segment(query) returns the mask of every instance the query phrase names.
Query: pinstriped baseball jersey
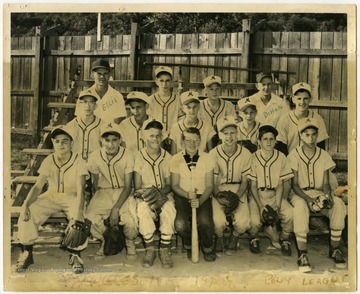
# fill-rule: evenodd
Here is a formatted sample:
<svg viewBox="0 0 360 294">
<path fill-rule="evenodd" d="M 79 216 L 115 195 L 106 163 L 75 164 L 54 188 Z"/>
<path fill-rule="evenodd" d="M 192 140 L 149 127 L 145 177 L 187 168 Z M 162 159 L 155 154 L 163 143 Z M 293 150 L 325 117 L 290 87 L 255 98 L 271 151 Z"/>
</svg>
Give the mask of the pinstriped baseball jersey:
<svg viewBox="0 0 360 294">
<path fill-rule="evenodd" d="M 291 151 L 287 158 L 290 166 L 293 170 L 298 172 L 298 177 L 299 187 L 303 189 L 306 188 L 311 188 L 319 190 L 323 189 L 324 172 L 327 170 L 332 170 L 336 165 L 329 154 L 329 153 L 317 147 L 314 155 L 310 158 L 305 154 L 302 147 L 298 147 Z"/>
<path fill-rule="evenodd" d="M 48 192 L 65 193 L 77 193 L 77 180 L 80 176 L 85 175 L 87 179 L 90 177 L 86 168 L 86 162 L 77 154 L 72 152 L 70 159 L 66 163 L 59 167 L 55 160 L 55 154 L 51 154 L 44 159 L 38 171 L 39 174 L 44 176 L 47 178 L 48 188 Z"/>
<path fill-rule="evenodd" d="M 216 133 L 214 129 L 209 122 L 205 121 L 204 121 L 199 118 L 198 124 L 194 127 L 198 129 L 199 129 L 201 137 L 201 142 L 199 148 L 199 150 L 204 151 L 206 151 L 206 143 L 211 140 L 211 139 Z M 184 119 L 182 119 L 182 120 L 176 123 L 172 128 L 170 132 L 170 139 L 174 141 L 176 143 L 178 150 L 184 149 L 184 146 L 181 137 L 183 132 L 187 127 L 185 126 Z"/>
<path fill-rule="evenodd" d="M 207 99 L 200 101 L 200 105 L 199 116 L 205 121 L 209 121 L 213 127 L 216 127 L 216 122 L 217 124 L 218 119 L 222 118 L 225 116 L 229 116 L 236 117 L 236 114 L 235 107 L 231 102 L 220 99 L 220 105 L 218 109 L 214 113 L 211 109 L 207 97 Z"/>
<path fill-rule="evenodd" d="M 251 130 L 249 131 L 245 130 L 243 121 L 237 124 L 239 132 L 238 133 L 238 140 L 250 140 L 252 144 L 257 144 L 257 141 L 258 131 L 261 125 L 259 122 L 255 122 L 255 124 Z"/>
<path fill-rule="evenodd" d="M 237 150 L 230 156 L 226 155 L 221 145 L 220 145 L 210 151 L 209 154 L 212 158 L 215 164 L 214 174 L 218 176 L 218 184 L 231 183 L 241 183 L 241 179 L 243 175 L 247 175 L 250 171 L 250 161 L 251 153 L 245 148 L 237 144 Z"/>
<path fill-rule="evenodd" d="M 272 157 L 267 160 L 263 157 L 261 149 L 252 154 L 251 159 L 251 171 L 248 175 L 248 179 L 253 181 L 257 181 L 258 188 L 262 188 L 273 189 L 278 187 L 279 182 L 293 177 L 293 173 L 290 167 L 284 154 L 276 150 L 274 150 Z"/>
<path fill-rule="evenodd" d="M 297 147 L 301 145 L 300 136 L 298 130 L 298 124 L 299 120 L 296 116 L 294 111 L 292 111 L 287 114 L 283 115 L 278 122 L 277 129 L 279 133 L 277 137 L 277 140 L 282 142 L 288 146 L 289 153 Z M 322 141 L 329 138 L 327 133 L 325 124 L 321 116 L 315 112 L 309 109 L 309 113 L 308 117 L 316 119 L 317 123 L 319 127 L 318 134 L 318 142 Z"/>
<path fill-rule="evenodd" d="M 109 188 L 118 189 L 124 187 L 124 183 L 125 175 L 133 172 L 134 163 L 134 159 L 130 152 L 124 148 L 120 146 L 118 153 L 110 160 L 107 159 L 105 148 L 101 148 L 97 150 L 91 154 L 87 163 L 87 169 L 92 173 L 96 174 L 100 174 L 99 180 L 98 184 L 99 188 Z"/>
<path fill-rule="evenodd" d="M 171 155 L 162 148 L 160 154 L 154 161 L 148 154 L 146 148 L 144 148 L 137 153 L 135 157 L 134 171 L 138 173 L 142 178 L 142 188 L 148 188 L 154 186 L 160 189 L 164 188 L 165 184 L 165 179 L 170 176 L 170 165 Z"/>
<path fill-rule="evenodd" d="M 83 159 L 87 160 L 89 155 L 90 154 L 101 147 L 100 142 L 100 128 L 105 122 L 100 119 L 95 117 L 93 122 L 90 125 L 86 126 L 82 120 L 78 116 L 71 121 L 66 125 L 73 130 L 73 141 L 74 141 L 72 150 L 78 154 L 82 156 Z"/>
<path fill-rule="evenodd" d="M 168 135 L 172 127 L 178 120 L 179 113 L 180 109 L 180 101 L 175 93 L 172 93 L 169 99 L 165 103 L 161 98 L 158 92 L 149 97 L 149 109 L 148 113 L 158 121 L 162 123 L 164 127 L 164 132 Z"/>
</svg>

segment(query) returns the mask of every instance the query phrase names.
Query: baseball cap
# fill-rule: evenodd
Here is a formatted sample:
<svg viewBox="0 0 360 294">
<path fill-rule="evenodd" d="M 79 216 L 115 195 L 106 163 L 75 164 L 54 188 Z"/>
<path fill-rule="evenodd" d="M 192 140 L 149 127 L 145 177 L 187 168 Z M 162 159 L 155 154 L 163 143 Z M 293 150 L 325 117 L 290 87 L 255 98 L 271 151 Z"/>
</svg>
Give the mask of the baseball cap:
<svg viewBox="0 0 360 294">
<path fill-rule="evenodd" d="M 273 126 L 269 125 L 264 125 L 260 127 L 258 132 L 261 133 L 259 132 L 269 133 L 269 132 L 274 134 L 275 138 L 278 134 L 278 131 Z"/>
<path fill-rule="evenodd" d="M 100 136 L 103 137 L 103 135 L 107 133 L 120 136 L 121 138 L 121 133 L 119 125 L 115 123 L 106 123 L 102 125 L 100 129 Z"/>
<path fill-rule="evenodd" d="M 303 90 L 307 91 L 310 95 L 311 97 L 311 85 L 308 84 L 303 82 L 299 82 L 301 83 L 294 84 L 292 87 L 292 92 L 294 96 L 299 90 Z"/>
<path fill-rule="evenodd" d="M 143 130 L 147 130 L 151 128 L 153 128 L 163 130 L 164 128 L 163 124 L 160 122 L 154 119 L 149 119 L 145 121 L 143 126 Z"/>
<path fill-rule="evenodd" d="M 204 86 L 207 87 L 215 83 L 219 84 L 220 86 L 221 84 L 221 78 L 218 76 L 213 75 L 211 76 L 206 77 L 203 81 Z"/>
<path fill-rule="evenodd" d="M 198 92 L 194 91 L 189 91 L 182 93 L 180 97 L 182 105 L 186 105 L 191 102 L 196 102 L 200 103 L 200 101 L 198 97 Z"/>
<path fill-rule="evenodd" d="M 238 100 L 237 104 L 240 112 L 244 111 L 247 107 L 252 106 L 256 109 L 256 104 L 254 104 L 254 103 L 250 101 L 249 97 L 246 98 Z"/>
<path fill-rule="evenodd" d="M 51 138 L 54 139 L 55 139 L 57 135 L 63 134 L 68 136 L 72 141 L 73 139 L 73 134 L 71 130 L 65 125 L 59 125 L 54 128 L 51 133 Z"/>
<path fill-rule="evenodd" d="M 125 104 L 129 104 L 131 101 L 132 100 L 140 100 L 148 104 L 149 104 L 149 99 L 148 95 L 143 92 L 135 91 L 128 93 L 125 103 Z"/>
<path fill-rule="evenodd" d="M 311 127 L 313 127 L 317 129 L 318 131 L 319 127 L 317 120 L 313 118 L 307 117 L 309 118 L 303 118 L 299 120 L 298 125 L 298 130 L 300 133 L 305 129 Z"/>
<path fill-rule="evenodd" d="M 266 77 L 268 77 L 272 79 L 272 75 L 271 72 L 260 72 L 260 73 L 256 75 L 256 80 L 258 83 L 261 82 L 262 79 Z"/>
<path fill-rule="evenodd" d="M 158 77 L 159 74 L 163 72 L 166 73 L 170 74 L 172 78 L 173 76 L 173 71 L 170 67 L 166 66 L 161 66 L 155 69 L 155 77 Z"/>
<path fill-rule="evenodd" d="M 96 99 L 94 100 L 98 100 L 99 99 L 98 95 L 89 89 L 87 89 L 82 91 L 81 91 L 79 95 L 78 99 L 81 100 L 85 97 L 92 97 Z"/>
<path fill-rule="evenodd" d="M 217 129 L 218 131 L 222 131 L 225 128 L 231 126 L 237 127 L 237 123 L 234 117 L 232 116 L 225 116 L 217 121 Z"/>
<path fill-rule="evenodd" d="M 91 67 L 91 71 L 93 71 L 97 69 L 102 68 L 106 69 L 110 71 L 110 65 L 108 61 L 103 59 L 99 59 L 93 62 Z"/>
</svg>

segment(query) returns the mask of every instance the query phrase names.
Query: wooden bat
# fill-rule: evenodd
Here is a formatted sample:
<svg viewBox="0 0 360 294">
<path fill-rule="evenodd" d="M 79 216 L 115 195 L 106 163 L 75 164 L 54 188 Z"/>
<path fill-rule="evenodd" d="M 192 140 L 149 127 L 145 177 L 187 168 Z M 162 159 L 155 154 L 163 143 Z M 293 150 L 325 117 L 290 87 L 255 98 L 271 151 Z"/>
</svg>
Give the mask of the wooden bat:
<svg viewBox="0 0 360 294">
<path fill-rule="evenodd" d="M 192 253 L 191 257 L 191 261 L 194 263 L 198 263 L 199 261 L 199 252 L 197 223 L 197 215 L 196 208 L 192 208 L 192 226 L 191 245 L 191 253 Z M 191 166 L 191 175 L 192 187 L 192 191 L 196 193 L 195 182 L 195 166 Z"/>
</svg>

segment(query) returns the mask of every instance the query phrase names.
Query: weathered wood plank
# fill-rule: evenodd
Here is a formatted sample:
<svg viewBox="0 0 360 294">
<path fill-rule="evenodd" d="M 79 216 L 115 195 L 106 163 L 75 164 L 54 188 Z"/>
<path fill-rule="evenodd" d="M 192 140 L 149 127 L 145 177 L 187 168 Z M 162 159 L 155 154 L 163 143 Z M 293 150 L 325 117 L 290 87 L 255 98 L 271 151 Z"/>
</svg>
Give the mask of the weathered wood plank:
<svg viewBox="0 0 360 294">
<path fill-rule="evenodd" d="M 298 77 L 299 69 L 299 57 L 295 56 L 289 56 L 288 59 L 288 71 L 293 71 L 297 73 L 295 76 L 291 76 L 290 81 L 291 84 L 295 83 L 299 81 L 299 75 Z M 289 48 L 292 49 L 296 50 L 300 48 L 300 43 L 301 45 L 300 38 L 300 33 L 296 32 L 291 32 L 293 33 L 289 34 Z"/>
<path fill-rule="evenodd" d="M 308 82 L 308 75 L 309 57 L 307 56 L 301 56 L 299 59 L 299 71 L 298 78 L 299 76 L 299 81 Z M 300 35 L 300 45 L 301 49 L 309 49 L 310 43 L 310 33 L 308 32 L 301 32 Z"/>
<path fill-rule="evenodd" d="M 263 55 L 287 55 L 300 56 L 304 55 L 309 56 L 344 56 L 344 58 L 347 54 L 347 51 L 342 49 L 306 49 L 298 48 L 300 49 L 290 48 L 285 49 L 281 48 L 265 48 L 261 49 L 258 49 L 253 52 L 253 54 L 258 55 L 256 54 Z M 297 32 L 291 32 L 290 36 L 293 36 L 292 35 Z"/>
<path fill-rule="evenodd" d="M 320 58 L 318 57 L 313 57 L 309 58 L 309 65 L 308 82 L 312 87 L 312 98 L 313 100 L 317 100 L 319 99 L 320 87 Z M 316 49 L 321 48 L 321 33 L 319 32 L 311 32 L 310 35 L 310 49 Z"/>
</svg>

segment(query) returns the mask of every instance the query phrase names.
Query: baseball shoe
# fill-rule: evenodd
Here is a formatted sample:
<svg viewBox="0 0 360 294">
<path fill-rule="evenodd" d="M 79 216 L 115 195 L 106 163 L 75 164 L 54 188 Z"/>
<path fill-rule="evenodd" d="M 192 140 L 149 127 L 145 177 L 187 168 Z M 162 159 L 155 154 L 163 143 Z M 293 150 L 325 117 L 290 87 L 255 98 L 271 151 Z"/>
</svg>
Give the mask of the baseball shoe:
<svg viewBox="0 0 360 294">
<path fill-rule="evenodd" d="M 308 255 L 307 252 L 301 252 L 301 253 L 298 259 L 298 263 L 299 271 L 304 273 L 309 272 L 311 271 L 311 267 L 309 261 Z"/>
<path fill-rule="evenodd" d="M 274 226 L 268 225 L 270 226 L 265 226 L 264 231 L 265 235 L 270 239 L 272 246 L 278 249 L 281 249 L 281 246 L 279 242 L 279 236 L 278 232 L 276 228 L 276 226 Z"/>
<path fill-rule="evenodd" d="M 218 253 L 223 253 L 224 249 L 224 238 L 222 237 L 217 237 L 216 235 L 215 242 L 215 252 Z"/>
<path fill-rule="evenodd" d="M 259 238 L 255 237 L 257 238 L 253 238 L 249 240 L 249 248 L 252 253 L 257 254 L 261 253 L 260 245 L 260 241 Z"/>
<path fill-rule="evenodd" d="M 282 240 L 280 241 L 282 254 L 286 256 L 291 256 L 292 253 L 291 248 L 291 243 L 287 240 Z"/>
<path fill-rule="evenodd" d="M 126 256 L 128 260 L 135 260 L 137 259 L 137 255 L 136 246 L 134 240 L 126 239 Z"/>
<path fill-rule="evenodd" d="M 21 252 L 17 261 L 16 267 L 16 271 L 18 272 L 22 272 L 26 270 L 30 265 L 34 263 L 33 258 L 32 251 L 25 250 Z"/>
<path fill-rule="evenodd" d="M 346 268 L 346 262 L 343 257 L 343 254 L 339 248 L 333 248 L 335 249 L 331 249 L 329 253 L 329 257 L 333 259 L 335 263 L 335 267 L 343 269 L 344 268 Z"/>
<path fill-rule="evenodd" d="M 154 261 L 156 257 L 156 253 L 154 249 L 155 248 L 149 248 L 147 249 L 146 249 L 144 258 L 142 259 L 141 263 L 143 267 L 151 267 L 154 263 Z"/>
<path fill-rule="evenodd" d="M 229 239 L 229 243 L 226 249 L 225 254 L 228 255 L 233 255 L 237 250 L 238 243 L 239 239 L 239 236 L 236 236 L 232 233 Z"/>
<path fill-rule="evenodd" d="M 172 259 L 171 253 L 169 249 L 170 248 L 160 248 L 159 251 L 159 257 L 163 268 L 172 268 L 174 264 L 173 260 Z"/>
<path fill-rule="evenodd" d="M 204 260 L 208 262 L 214 262 L 216 259 L 216 255 L 213 249 L 212 251 L 208 252 L 204 252 Z"/>
<path fill-rule="evenodd" d="M 78 274 L 83 273 L 84 271 L 84 263 L 82 259 L 81 260 L 80 255 L 71 253 L 69 257 L 69 264 L 70 266 L 71 264 L 73 273 Z"/>
</svg>

